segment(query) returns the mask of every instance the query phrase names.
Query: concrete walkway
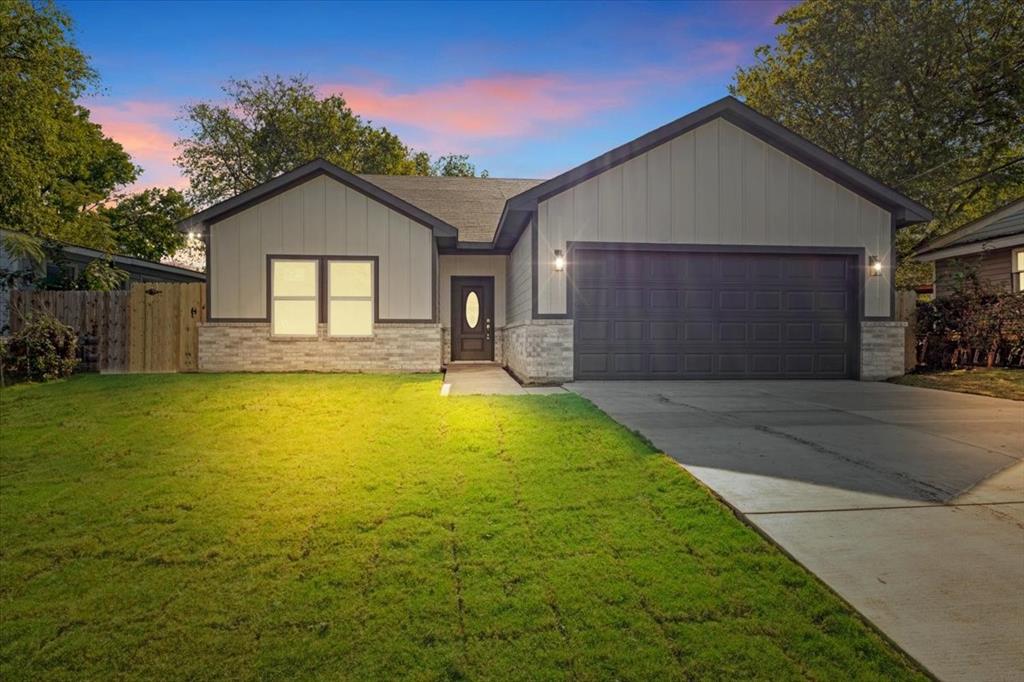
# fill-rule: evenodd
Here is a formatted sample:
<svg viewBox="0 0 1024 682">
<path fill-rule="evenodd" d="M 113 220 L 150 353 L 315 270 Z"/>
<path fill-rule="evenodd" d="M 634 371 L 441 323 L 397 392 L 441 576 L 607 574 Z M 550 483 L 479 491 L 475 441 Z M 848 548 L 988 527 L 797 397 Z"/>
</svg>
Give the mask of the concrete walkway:
<svg viewBox="0 0 1024 682">
<path fill-rule="evenodd" d="M 456 363 L 448 365 L 441 391 L 441 395 L 525 395 L 536 394 L 543 395 L 567 392 L 561 387 L 523 387 L 500 365 L 496 363 Z"/>
<path fill-rule="evenodd" d="M 1024 680 L 1024 403 L 881 383 L 841 382 L 748 382 L 587 382 L 568 385 L 624 425 L 645 435 L 823 580 L 939 678 L 947 680 Z"/>
</svg>

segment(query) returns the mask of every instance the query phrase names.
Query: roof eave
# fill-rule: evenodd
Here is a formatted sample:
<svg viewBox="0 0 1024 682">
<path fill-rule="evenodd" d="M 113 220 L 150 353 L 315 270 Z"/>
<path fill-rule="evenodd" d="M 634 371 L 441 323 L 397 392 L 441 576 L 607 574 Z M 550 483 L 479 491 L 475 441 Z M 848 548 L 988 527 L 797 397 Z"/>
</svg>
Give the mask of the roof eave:
<svg viewBox="0 0 1024 682">
<path fill-rule="evenodd" d="M 929 262 L 962 256 L 980 253 L 991 250 L 1010 248 L 1018 246 L 1024 246 L 1024 232 L 1022 232 L 986 240 L 981 240 L 960 244 L 954 244 L 937 248 L 915 251 L 910 257 L 923 262 Z"/>
</svg>

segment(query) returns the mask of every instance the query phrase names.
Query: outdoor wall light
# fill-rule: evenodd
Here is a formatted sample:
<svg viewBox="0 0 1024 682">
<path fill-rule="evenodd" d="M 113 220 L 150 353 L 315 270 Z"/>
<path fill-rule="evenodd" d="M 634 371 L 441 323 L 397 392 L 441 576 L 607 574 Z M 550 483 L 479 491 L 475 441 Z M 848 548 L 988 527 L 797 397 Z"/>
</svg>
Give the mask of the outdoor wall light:
<svg viewBox="0 0 1024 682">
<path fill-rule="evenodd" d="M 883 265 L 880 259 L 876 257 L 872 256 L 869 260 L 869 271 L 871 276 L 878 276 L 882 274 L 883 270 Z"/>
<path fill-rule="evenodd" d="M 565 267 L 565 259 L 562 251 L 558 249 L 554 250 L 554 266 L 556 271 L 563 271 Z"/>
</svg>

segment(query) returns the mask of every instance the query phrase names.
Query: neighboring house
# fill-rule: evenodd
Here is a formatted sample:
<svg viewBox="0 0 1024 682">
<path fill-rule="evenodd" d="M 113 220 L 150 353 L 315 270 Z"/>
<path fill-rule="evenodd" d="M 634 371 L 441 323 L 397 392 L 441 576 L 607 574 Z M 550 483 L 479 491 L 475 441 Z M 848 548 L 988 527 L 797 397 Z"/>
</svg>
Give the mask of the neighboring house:
<svg viewBox="0 0 1024 682">
<path fill-rule="evenodd" d="M 728 96 L 548 181 L 479 178 L 355 176 L 321 159 L 198 213 L 179 227 L 206 235 L 209 319 L 200 328 L 200 368 L 207 371 L 435 371 L 451 360 L 499 361 L 524 382 L 539 383 L 583 379 L 775 378 L 880 378 L 903 373 L 904 323 L 893 320 L 894 230 L 931 219 L 931 212 Z"/>
<path fill-rule="evenodd" d="M 8 232 L 0 230 L 0 271 L 12 272 L 36 270 L 39 276 L 56 280 L 78 280 L 86 266 L 94 260 L 108 258 L 107 254 L 101 251 L 69 244 L 60 245 L 60 257 L 59 262 L 48 261 L 37 265 L 23 259 L 17 259 L 7 252 L 3 238 Z M 122 255 L 110 255 L 113 266 L 128 273 L 128 278 L 121 288 L 127 288 L 132 282 L 205 282 L 205 274 L 179 267 Z M 9 322 L 9 290 L 0 286 L 0 330 L 7 329 Z"/>
<path fill-rule="evenodd" d="M 1013 291 L 1024 291 L 1024 196 L 948 234 L 928 241 L 917 247 L 913 256 L 919 260 L 935 263 L 934 292 L 938 297 L 949 292 L 953 276 L 967 268 L 973 268 L 982 280 Z"/>
</svg>

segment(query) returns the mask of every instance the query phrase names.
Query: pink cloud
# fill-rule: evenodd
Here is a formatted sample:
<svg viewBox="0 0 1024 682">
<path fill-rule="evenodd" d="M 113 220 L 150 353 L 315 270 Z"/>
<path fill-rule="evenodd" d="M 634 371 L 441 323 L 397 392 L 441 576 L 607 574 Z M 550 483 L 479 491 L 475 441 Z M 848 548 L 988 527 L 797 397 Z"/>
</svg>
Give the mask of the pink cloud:
<svg viewBox="0 0 1024 682">
<path fill-rule="evenodd" d="M 177 154 L 174 146 L 177 136 L 174 130 L 175 107 L 170 103 L 155 101 L 130 100 L 126 101 L 89 101 L 84 104 L 90 111 L 92 120 L 101 126 L 105 134 L 121 144 L 136 163 L 143 168 L 142 176 L 127 190 L 136 191 L 154 186 L 185 188 L 188 184 L 172 161 Z"/>
<path fill-rule="evenodd" d="M 586 121 L 600 114 L 627 107 L 660 88 L 679 87 L 689 81 L 730 71 L 750 49 L 746 44 L 730 41 L 712 41 L 688 51 L 678 64 L 667 67 L 646 67 L 618 73 L 561 74 L 557 73 L 509 74 L 473 78 L 405 89 L 395 86 L 385 79 L 371 79 L 362 83 L 326 82 L 319 87 L 322 94 L 342 94 L 351 108 L 359 115 L 376 123 L 411 128 L 415 133 L 404 135 L 416 146 L 435 153 L 456 151 L 474 153 L 483 145 L 545 134 Z"/>
<path fill-rule="evenodd" d="M 321 89 L 324 93 L 342 93 L 355 112 L 367 119 L 410 125 L 443 136 L 455 134 L 459 137 L 484 138 L 524 136 L 535 132 L 547 123 L 573 121 L 591 113 L 622 104 L 623 96 L 610 88 L 595 89 L 588 84 L 562 75 L 543 74 L 539 75 L 503 75 L 486 78 L 476 78 L 404 92 L 398 91 L 383 83 L 364 85 L 324 84 Z"/>
</svg>

